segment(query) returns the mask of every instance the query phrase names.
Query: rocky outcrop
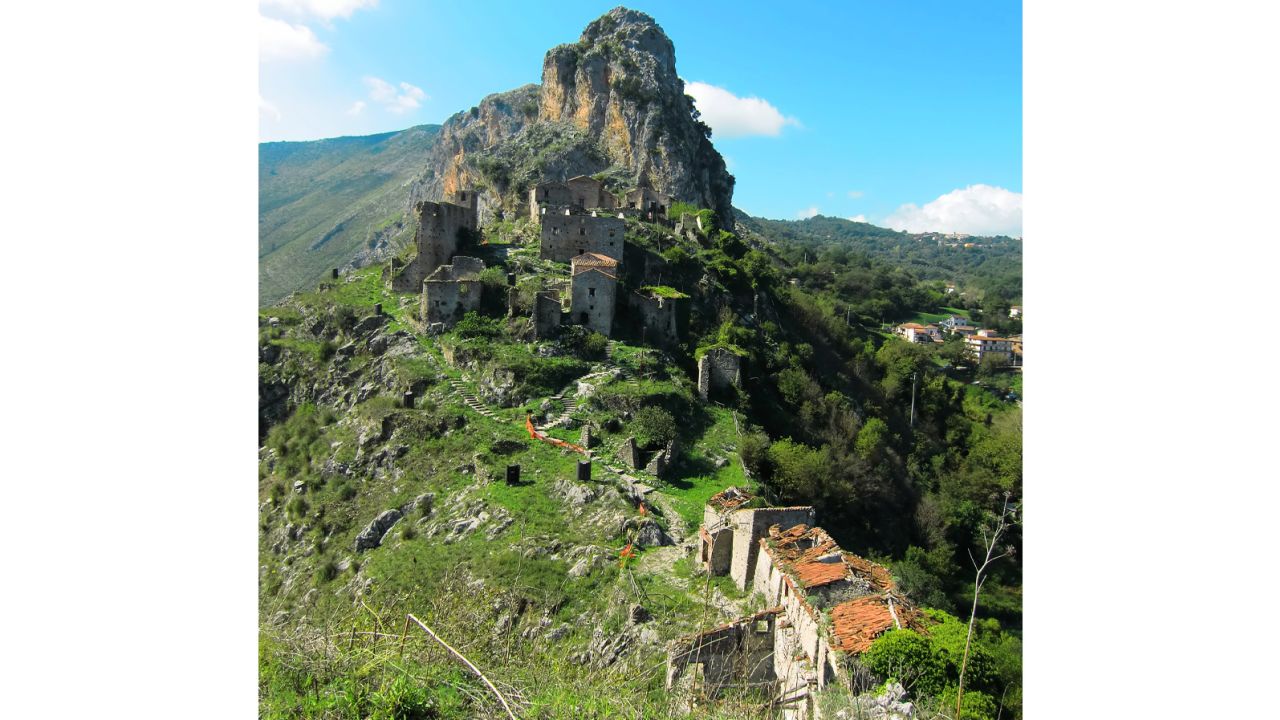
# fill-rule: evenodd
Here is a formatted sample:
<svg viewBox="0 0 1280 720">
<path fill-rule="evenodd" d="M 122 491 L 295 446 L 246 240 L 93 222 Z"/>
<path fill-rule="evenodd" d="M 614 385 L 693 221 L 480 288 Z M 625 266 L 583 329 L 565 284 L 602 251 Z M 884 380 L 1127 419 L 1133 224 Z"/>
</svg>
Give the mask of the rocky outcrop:
<svg viewBox="0 0 1280 720">
<path fill-rule="evenodd" d="M 359 552 L 378 547 L 385 535 L 403 515 L 399 509 L 391 509 L 380 514 L 355 538 L 355 550 Z"/>
<path fill-rule="evenodd" d="M 556 46 L 545 55 L 541 86 L 531 85 L 486 97 L 477 106 L 452 116 L 443 126 L 410 191 L 410 207 L 422 200 L 442 200 L 458 189 L 480 189 L 478 209 L 482 225 L 501 211 L 519 212 L 527 202 L 527 191 L 536 182 L 603 173 L 612 191 L 642 186 L 715 211 L 728 228 L 733 225 L 732 196 L 734 180 L 709 138 L 709 129 L 697 119 L 694 105 L 676 71 L 674 45 L 650 15 L 618 7 L 589 24 L 577 43 Z"/>
<path fill-rule="evenodd" d="M 709 130 L 694 117 L 694 106 L 676 72 L 674 45 L 654 19 L 641 12 L 618 7 L 589 24 L 577 43 L 558 46 L 549 51 L 544 59 L 539 119 L 551 122 L 569 122 L 595 139 L 613 164 L 630 170 L 633 180 L 679 199 L 714 209 L 720 218 L 730 221 L 734 178 L 728 174 L 723 159 L 708 139 Z"/>
</svg>

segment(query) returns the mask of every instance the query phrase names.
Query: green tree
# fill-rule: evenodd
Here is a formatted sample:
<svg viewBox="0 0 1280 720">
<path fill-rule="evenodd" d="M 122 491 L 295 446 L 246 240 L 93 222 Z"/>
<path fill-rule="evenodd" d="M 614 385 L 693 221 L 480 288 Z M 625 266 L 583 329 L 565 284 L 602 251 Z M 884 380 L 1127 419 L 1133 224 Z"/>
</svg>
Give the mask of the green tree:
<svg viewBox="0 0 1280 720">
<path fill-rule="evenodd" d="M 651 448 L 663 446 L 668 442 L 676 437 L 677 429 L 675 420 L 671 413 L 663 408 L 655 406 L 647 406 L 637 411 L 631 425 L 637 443 L 642 447 Z"/>
<path fill-rule="evenodd" d="M 858 433 L 855 444 L 855 449 L 859 456 L 868 461 L 874 461 L 878 459 L 886 446 L 890 436 L 888 425 L 879 418 L 873 417 L 868 419 Z"/>
</svg>

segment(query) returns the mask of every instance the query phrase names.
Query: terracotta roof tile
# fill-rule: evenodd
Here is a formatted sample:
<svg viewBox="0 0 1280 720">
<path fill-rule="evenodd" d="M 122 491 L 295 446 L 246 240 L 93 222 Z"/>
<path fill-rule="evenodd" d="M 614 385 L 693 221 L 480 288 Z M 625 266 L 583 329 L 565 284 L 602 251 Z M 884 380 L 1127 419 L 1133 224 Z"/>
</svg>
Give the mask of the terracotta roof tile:
<svg viewBox="0 0 1280 720">
<path fill-rule="evenodd" d="M 831 612 L 832 623 L 833 647 L 843 651 L 856 654 L 865 652 L 879 635 L 895 626 L 893 615 L 890 611 L 886 597 L 873 595 L 861 597 L 835 605 Z"/>
<path fill-rule="evenodd" d="M 739 488 L 735 487 L 730 487 L 712 496 L 706 503 L 721 510 L 732 510 L 750 501 L 754 496 Z"/>
<path fill-rule="evenodd" d="M 575 266 L 590 267 L 617 267 L 618 261 L 610 257 L 598 253 L 590 252 L 585 252 L 571 258 L 571 265 Z"/>
</svg>

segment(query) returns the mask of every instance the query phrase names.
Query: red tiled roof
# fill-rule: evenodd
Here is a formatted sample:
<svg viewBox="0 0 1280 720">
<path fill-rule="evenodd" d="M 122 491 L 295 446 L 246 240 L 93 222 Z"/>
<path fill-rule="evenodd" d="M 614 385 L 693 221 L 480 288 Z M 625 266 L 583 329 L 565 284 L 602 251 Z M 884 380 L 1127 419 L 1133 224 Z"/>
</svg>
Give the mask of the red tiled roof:
<svg viewBox="0 0 1280 720">
<path fill-rule="evenodd" d="M 831 610 L 833 645 L 836 649 L 855 654 L 865 652 L 880 634 L 895 627 L 894 614 L 896 613 L 901 626 L 919 630 L 922 626 L 920 612 L 896 602 L 891 613 L 888 598 L 883 595 L 868 595 L 838 604 Z"/>
<path fill-rule="evenodd" d="M 598 253 L 590 252 L 585 252 L 571 258 L 571 265 L 575 266 L 590 267 L 617 267 L 618 261 L 610 257 Z"/>
<path fill-rule="evenodd" d="M 793 564 L 792 570 L 803 587 L 808 588 L 818 587 L 848 578 L 848 570 L 842 562 L 809 562 Z"/>
<path fill-rule="evenodd" d="M 735 487 L 730 487 L 712 496 L 706 503 L 722 510 L 732 510 L 750 501 L 754 496 L 739 488 Z"/>
</svg>

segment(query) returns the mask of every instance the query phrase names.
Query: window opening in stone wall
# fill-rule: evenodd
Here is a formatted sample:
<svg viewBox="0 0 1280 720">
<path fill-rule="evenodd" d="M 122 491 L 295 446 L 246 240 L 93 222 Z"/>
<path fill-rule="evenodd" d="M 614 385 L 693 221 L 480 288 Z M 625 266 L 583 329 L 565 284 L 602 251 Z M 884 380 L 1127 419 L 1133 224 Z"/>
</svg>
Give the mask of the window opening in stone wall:
<svg viewBox="0 0 1280 720">
<path fill-rule="evenodd" d="M 758 634 L 765 634 L 769 632 L 769 620 L 757 620 L 755 623 L 755 632 Z"/>
</svg>

